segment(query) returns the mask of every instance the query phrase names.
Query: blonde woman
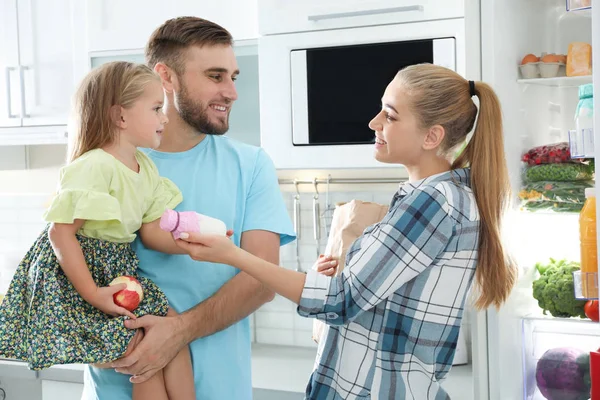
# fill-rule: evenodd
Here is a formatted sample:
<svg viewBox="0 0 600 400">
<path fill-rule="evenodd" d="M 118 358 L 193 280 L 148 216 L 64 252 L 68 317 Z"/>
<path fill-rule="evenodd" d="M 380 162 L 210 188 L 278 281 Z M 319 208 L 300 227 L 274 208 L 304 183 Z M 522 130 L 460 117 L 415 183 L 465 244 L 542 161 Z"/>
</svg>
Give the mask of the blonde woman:
<svg viewBox="0 0 600 400">
<path fill-rule="evenodd" d="M 2 356 L 27 361 L 30 369 L 39 370 L 58 364 L 75 363 L 104 363 L 116 360 L 126 354 L 129 344 L 139 342 L 143 333 L 125 328 L 123 319 L 150 314 L 165 316 L 170 313 L 167 298 L 153 282 L 137 275 L 138 260 L 130 245 L 139 229 L 143 243 L 156 250 L 171 253 L 181 253 L 170 233 L 160 230 L 159 219 L 165 209 L 174 207 L 182 201 L 181 192 L 171 181 L 160 177 L 154 164 L 138 147 L 154 148 L 159 145 L 163 128 L 168 121 L 162 110 L 163 92 L 160 78 L 147 66 L 115 61 L 91 71 L 81 84 L 76 97 L 76 111 L 77 123 L 68 164 L 61 169 L 58 193 L 44 216 L 48 224 L 19 265 L 0 310 L 0 352 Z M 189 350 L 185 347 L 174 360 L 147 382 L 133 385 L 133 399 L 196 399 Z M 140 305 L 133 313 L 115 304 L 113 295 L 127 284 L 108 286 L 113 279 L 123 275 L 135 276 L 142 284 L 144 297 Z"/>
<path fill-rule="evenodd" d="M 317 361 L 306 390 L 306 398 L 315 400 L 362 399 L 448 399 L 440 383 L 452 366 L 466 296 L 474 280 L 478 296 L 475 306 L 481 310 L 491 305 L 498 307 L 507 299 L 516 279 L 516 269 L 503 248 L 500 236 L 502 213 L 509 199 L 509 183 L 504 154 L 500 104 L 492 89 L 483 82 L 468 81 L 449 69 L 424 63 L 400 70 L 383 94 L 381 110 L 369 124 L 375 135 L 375 158 L 382 162 L 404 165 L 409 175 L 409 181 L 400 187 L 392 198 L 389 211 L 382 221 L 366 229 L 348 251 L 345 269 L 339 278 L 325 275 L 333 261 L 324 257 L 318 261 L 321 273 L 312 270 L 305 274 L 281 268 L 257 258 L 236 247 L 226 238 L 189 234 L 186 241 L 179 243 L 193 258 L 232 265 L 251 275 L 281 295 L 298 304 L 298 312 L 301 316 L 317 318 L 329 325 L 318 348 Z M 451 159 L 456 149 L 462 145 L 475 125 L 473 136 L 457 160 Z M 480 105 L 477 121 L 477 108 L 472 99 L 478 97 Z"/>
</svg>

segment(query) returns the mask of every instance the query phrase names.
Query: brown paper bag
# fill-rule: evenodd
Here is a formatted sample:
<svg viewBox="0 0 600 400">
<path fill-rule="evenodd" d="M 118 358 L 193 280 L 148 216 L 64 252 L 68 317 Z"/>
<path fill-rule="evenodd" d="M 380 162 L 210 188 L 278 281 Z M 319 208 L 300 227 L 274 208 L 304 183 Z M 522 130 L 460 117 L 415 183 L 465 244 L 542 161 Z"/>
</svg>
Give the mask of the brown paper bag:
<svg viewBox="0 0 600 400">
<path fill-rule="evenodd" d="M 335 208 L 332 220 L 331 227 L 324 255 L 329 255 L 338 259 L 338 267 L 335 274 L 336 276 L 340 275 L 345 265 L 346 253 L 353 242 L 362 235 L 363 231 L 369 226 L 381 221 L 388 210 L 388 206 L 370 202 L 365 202 L 358 200 L 353 200 L 348 203 L 338 203 Z M 316 320 L 313 323 L 313 332 L 312 337 L 314 341 L 318 343 L 325 329 L 325 325 L 322 321 Z"/>
</svg>

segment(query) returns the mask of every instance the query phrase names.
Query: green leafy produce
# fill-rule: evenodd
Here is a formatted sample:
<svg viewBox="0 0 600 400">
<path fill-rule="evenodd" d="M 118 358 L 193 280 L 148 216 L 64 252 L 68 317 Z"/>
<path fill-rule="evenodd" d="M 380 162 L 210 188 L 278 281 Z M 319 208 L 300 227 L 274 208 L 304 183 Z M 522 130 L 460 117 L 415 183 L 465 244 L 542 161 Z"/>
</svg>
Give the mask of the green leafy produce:
<svg viewBox="0 0 600 400">
<path fill-rule="evenodd" d="M 533 282 L 533 297 L 537 300 L 540 307 L 544 310 L 544 315 L 548 312 L 555 317 L 586 317 L 584 310 L 585 300 L 577 300 L 574 295 L 573 272 L 580 269 L 580 263 L 564 260 L 557 261 L 551 258 L 549 264 L 545 264 L 537 263 L 535 267 L 540 274 L 539 278 Z"/>
<path fill-rule="evenodd" d="M 524 210 L 533 212 L 538 211 L 549 211 L 565 213 L 579 213 L 583 207 L 583 203 L 569 203 L 565 202 L 543 201 L 526 201 L 521 204 L 521 209 Z"/>
<path fill-rule="evenodd" d="M 585 201 L 585 189 L 594 186 L 594 181 L 573 181 L 569 182 L 547 181 L 540 181 L 526 184 L 519 193 L 519 199 L 529 201 L 551 201 L 583 204 Z"/>
<path fill-rule="evenodd" d="M 574 181 L 589 180 L 593 179 L 594 173 L 594 169 L 591 165 L 579 163 L 563 163 L 561 164 L 547 164 L 532 166 L 525 169 L 524 174 L 524 182 L 550 181 Z"/>
</svg>

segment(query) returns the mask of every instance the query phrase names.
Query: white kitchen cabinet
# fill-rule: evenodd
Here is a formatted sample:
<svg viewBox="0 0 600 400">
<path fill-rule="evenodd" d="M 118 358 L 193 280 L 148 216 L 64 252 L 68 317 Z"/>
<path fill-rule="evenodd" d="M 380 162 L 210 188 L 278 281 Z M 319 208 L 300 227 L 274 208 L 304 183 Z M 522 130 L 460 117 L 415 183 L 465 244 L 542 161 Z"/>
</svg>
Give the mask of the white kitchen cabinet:
<svg viewBox="0 0 600 400">
<path fill-rule="evenodd" d="M 42 400 L 80 400 L 83 390 L 83 383 L 76 383 L 47 380 L 42 380 Z"/>
<path fill-rule="evenodd" d="M 75 86 L 73 79 L 73 48 L 71 42 L 73 33 L 71 27 L 71 0 L 54 0 L 50 2 L 43 0 L 17 0 L 18 9 L 17 14 L 19 28 L 18 32 L 21 85 L 22 106 L 21 113 L 23 126 L 36 126 L 65 124 L 69 111 L 71 96 Z"/>
<path fill-rule="evenodd" d="M 56 143 L 65 141 L 65 129 L 68 119 L 72 97 L 77 81 L 81 78 L 82 70 L 79 60 L 85 51 L 81 46 L 81 34 L 78 21 L 82 14 L 81 4 L 75 0 L 55 0 L 51 1 L 33 0 L 1 0 L 0 5 L 0 70 L 2 74 L 0 86 L 0 144 L 15 144 Z"/>
<path fill-rule="evenodd" d="M 0 386 L 4 391 L 6 400 L 41 400 L 41 384 L 39 381 L 26 379 L 12 378 L 11 379 L 0 377 Z M 3 399 L 1 395 L 0 399 Z"/>
<path fill-rule="evenodd" d="M 192 0 L 180 0 L 169 2 L 167 8 L 163 0 L 87 0 L 87 9 L 88 43 L 90 51 L 106 51 L 144 48 L 149 37 L 155 29 L 168 19 L 180 16 L 195 16 L 207 19 L 217 23 L 230 31 L 236 40 L 255 39 L 258 35 L 257 8 L 257 0 L 222 0 L 213 2 Z M 132 23 L 136 25 L 132 30 Z"/>
<path fill-rule="evenodd" d="M 258 10 L 259 34 L 264 35 L 366 26 L 381 25 L 454 18 L 462 18 L 464 14 L 464 0 L 420 0 L 402 1 L 376 0 L 331 0 L 327 1 L 317 0 L 292 1 L 286 0 L 258 0 Z"/>
<path fill-rule="evenodd" d="M 17 76 L 19 72 L 19 58 L 17 21 L 15 17 L 17 8 L 15 1 L 9 0 L 4 0 L 0 2 L 0 64 L 2 75 L 0 78 L 0 127 L 21 126 L 20 105 L 20 94 L 19 80 Z"/>
</svg>

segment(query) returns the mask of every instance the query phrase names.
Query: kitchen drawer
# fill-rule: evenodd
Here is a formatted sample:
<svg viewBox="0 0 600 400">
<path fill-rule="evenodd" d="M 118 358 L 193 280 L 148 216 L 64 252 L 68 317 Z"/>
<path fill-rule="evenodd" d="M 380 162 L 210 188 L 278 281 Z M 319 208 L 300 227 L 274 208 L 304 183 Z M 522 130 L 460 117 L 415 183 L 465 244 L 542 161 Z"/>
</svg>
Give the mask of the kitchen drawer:
<svg viewBox="0 0 600 400">
<path fill-rule="evenodd" d="M 384 0 L 360 1 L 332 0 L 324 2 L 320 0 L 291 1 L 287 0 L 259 0 L 258 7 L 258 28 L 261 35 L 311 31 L 365 26 L 415 22 L 433 20 L 464 17 L 464 0 L 418 0 L 397 2 L 392 2 Z"/>
</svg>

